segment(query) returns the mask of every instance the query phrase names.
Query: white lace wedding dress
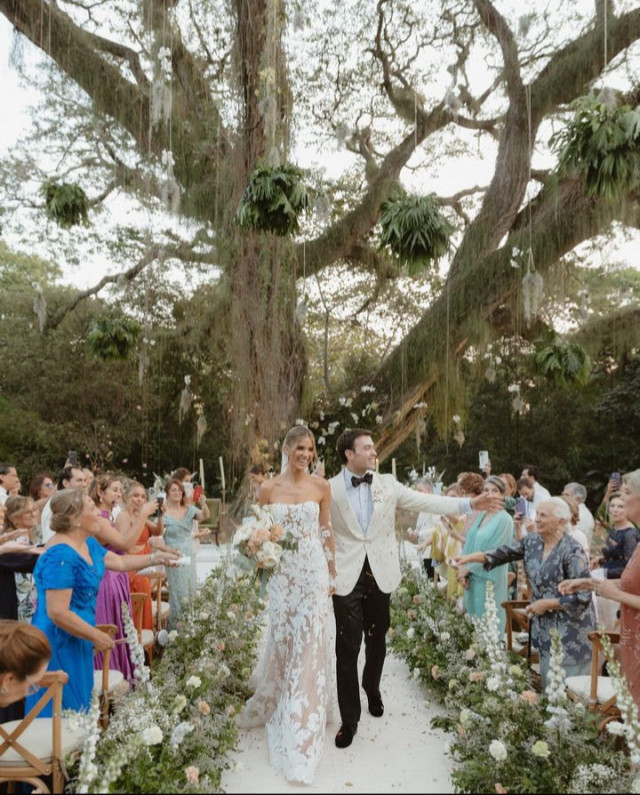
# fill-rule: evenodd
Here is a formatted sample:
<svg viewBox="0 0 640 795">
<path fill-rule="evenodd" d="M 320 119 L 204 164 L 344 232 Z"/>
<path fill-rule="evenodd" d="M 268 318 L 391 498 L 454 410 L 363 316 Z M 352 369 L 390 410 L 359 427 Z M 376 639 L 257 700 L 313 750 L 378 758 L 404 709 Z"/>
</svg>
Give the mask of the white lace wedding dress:
<svg viewBox="0 0 640 795">
<path fill-rule="evenodd" d="M 334 693 L 333 658 L 328 636 L 329 598 L 328 594 L 329 580 L 328 568 L 320 533 L 318 504 L 311 500 L 297 504 L 276 503 L 267 506 L 276 521 L 298 541 L 298 550 L 284 550 L 278 569 L 271 576 L 267 586 L 268 604 L 268 624 L 263 650 L 251 680 L 255 691 L 240 716 L 239 724 L 243 729 L 265 725 L 271 765 L 291 781 L 310 784 L 322 753 L 329 705 L 335 701 Z"/>
</svg>

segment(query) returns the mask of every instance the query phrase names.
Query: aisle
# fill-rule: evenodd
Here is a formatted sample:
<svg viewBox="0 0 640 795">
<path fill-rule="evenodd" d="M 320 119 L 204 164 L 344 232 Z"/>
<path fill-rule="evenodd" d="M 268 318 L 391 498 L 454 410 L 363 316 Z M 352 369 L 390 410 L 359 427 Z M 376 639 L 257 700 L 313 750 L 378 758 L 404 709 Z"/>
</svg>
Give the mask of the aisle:
<svg viewBox="0 0 640 795">
<path fill-rule="evenodd" d="M 284 793 L 289 792 L 330 793 L 452 793 L 453 789 L 449 777 L 451 761 L 445 752 L 446 733 L 430 728 L 430 718 L 441 712 L 437 706 L 430 707 L 425 700 L 425 693 L 417 682 L 411 678 L 405 662 L 392 655 L 388 655 L 383 676 L 385 711 L 383 718 L 373 718 L 366 710 L 366 699 L 362 718 L 352 745 L 347 749 L 336 749 L 333 739 L 339 725 L 328 725 L 324 753 L 312 785 L 292 785 L 269 766 L 265 728 L 239 732 L 238 751 L 231 757 L 240 769 L 226 772 L 222 779 L 222 789 L 228 793 Z"/>
</svg>

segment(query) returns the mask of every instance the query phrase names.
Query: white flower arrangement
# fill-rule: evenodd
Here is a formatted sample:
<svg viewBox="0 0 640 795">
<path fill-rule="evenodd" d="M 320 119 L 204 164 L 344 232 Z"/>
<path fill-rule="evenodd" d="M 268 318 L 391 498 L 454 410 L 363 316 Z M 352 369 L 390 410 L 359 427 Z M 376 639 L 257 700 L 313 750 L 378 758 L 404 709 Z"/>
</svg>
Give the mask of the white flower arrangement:
<svg viewBox="0 0 640 795">
<path fill-rule="evenodd" d="M 499 740 L 493 740 L 489 746 L 489 753 L 495 760 L 499 762 L 503 761 L 507 759 L 507 749 L 503 742 Z"/>
<path fill-rule="evenodd" d="M 153 725 L 143 730 L 142 735 L 142 741 L 145 746 L 151 746 L 161 744 L 164 736 L 162 731 L 158 725 Z"/>
</svg>

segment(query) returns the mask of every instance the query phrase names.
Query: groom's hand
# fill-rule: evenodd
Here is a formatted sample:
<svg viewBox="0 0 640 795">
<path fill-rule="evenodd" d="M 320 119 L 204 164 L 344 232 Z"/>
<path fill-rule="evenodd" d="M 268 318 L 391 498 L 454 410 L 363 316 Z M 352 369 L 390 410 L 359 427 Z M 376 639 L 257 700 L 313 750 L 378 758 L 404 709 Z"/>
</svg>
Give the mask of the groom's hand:
<svg viewBox="0 0 640 795">
<path fill-rule="evenodd" d="M 504 497 L 499 494 L 483 493 L 471 499 L 471 508 L 475 511 L 483 510 L 486 511 L 495 512 L 504 508 Z"/>
</svg>

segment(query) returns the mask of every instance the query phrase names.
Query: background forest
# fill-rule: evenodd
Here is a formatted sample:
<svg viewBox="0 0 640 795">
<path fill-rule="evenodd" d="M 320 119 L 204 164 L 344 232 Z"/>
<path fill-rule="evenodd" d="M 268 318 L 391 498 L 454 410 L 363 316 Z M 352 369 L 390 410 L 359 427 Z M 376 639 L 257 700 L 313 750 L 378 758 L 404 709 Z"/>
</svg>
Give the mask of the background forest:
<svg viewBox="0 0 640 795">
<path fill-rule="evenodd" d="M 599 0 L 563 7 L 482 0 L 417 4 L 394 0 L 300 3 L 287 0 L 138 0 L 53 2 L 0 0 L 0 12 L 14 28 L 12 66 L 40 98 L 31 127 L 0 163 L 0 459 L 15 462 L 25 482 L 39 469 L 57 470 L 73 448 L 93 467 L 118 469 L 151 485 L 153 474 L 204 461 L 207 492 L 220 490 L 219 456 L 225 459 L 228 493 L 235 496 L 252 461 L 279 466 L 279 441 L 287 427 L 300 418 L 314 427 L 329 476 L 336 471 L 334 440 L 345 425 L 372 427 L 380 441 L 381 471 L 390 471 L 392 456 L 401 481 L 433 465 L 449 482 L 459 470 L 478 469 L 478 449 L 488 449 L 494 470 L 518 474 L 526 462 L 540 465 L 542 482 L 554 491 L 571 479 L 586 483 L 594 505 L 611 472 L 640 466 L 639 258 L 619 253 L 621 241 L 638 238 L 640 172 L 639 3 Z M 108 263 L 107 274 L 83 290 L 69 284 L 69 267 L 87 271 L 98 260 Z"/>
</svg>

